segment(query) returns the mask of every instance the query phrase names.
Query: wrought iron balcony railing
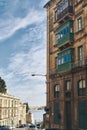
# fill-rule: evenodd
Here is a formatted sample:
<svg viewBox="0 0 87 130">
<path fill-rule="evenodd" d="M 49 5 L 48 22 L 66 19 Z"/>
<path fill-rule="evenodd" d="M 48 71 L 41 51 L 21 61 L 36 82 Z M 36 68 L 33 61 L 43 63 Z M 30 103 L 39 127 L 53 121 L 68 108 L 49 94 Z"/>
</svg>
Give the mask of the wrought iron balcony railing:
<svg viewBox="0 0 87 130">
<path fill-rule="evenodd" d="M 61 72 L 65 72 L 70 70 L 74 70 L 79 68 L 83 68 L 87 66 L 87 57 L 85 60 L 85 58 L 81 60 L 79 60 L 72 62 L 67 63 L 67 68 L 63 66 L 65 66 L 65 64 L 63 64 L 59 65 L 59 70 L 58 67 L 51 69 L 50 70 L 50 75 L 58 74 L 60 77 L 61 73 Z M 60 70 L 60 68 L 61 68 L 61 69 Z"/>
<path fill-rule="evenodd" d="M 73 7 L 72 6 L 68 6 L 67 8 L 63 10 L 59 15 L 58 13 L 57 20 L 60 21 L 61 21 L 61 19 L 66 17 L 67 16 L 71 17 L 69 16 L 72 15 L 73 15 Z"/>
</svg>

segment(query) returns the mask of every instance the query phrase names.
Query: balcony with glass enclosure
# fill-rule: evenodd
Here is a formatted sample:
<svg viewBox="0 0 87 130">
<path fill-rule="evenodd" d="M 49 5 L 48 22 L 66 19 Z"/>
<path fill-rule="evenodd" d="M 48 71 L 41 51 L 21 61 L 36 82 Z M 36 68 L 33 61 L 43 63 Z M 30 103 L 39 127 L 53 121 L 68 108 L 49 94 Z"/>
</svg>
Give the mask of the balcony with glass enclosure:
<svg viewBox="0 0 87 130">
<path fill-rule="evenodd" d="M 57 71 L 60 72 L 64 72 L 72 69 L 72 63 L 74 60 L 74 50 L 75 49 L 72 48 L 68 49 L 58 54 L 58 66 Z"/>
<path fill-rule="evenodd" d="M 66 45 L 67 43 L 69 47 L 69 43 L 70 44 L 70 46 L 74 39 L 73 25 L 73 21 L 68 21 L 68 22 L 59 27 L 57 32 L 56 35 L 56 46 L 60 48 L 61 47 Z"/>
<path fill-rule="evenodd" d="M 62 22 L 64 19 L 64 21 L 68 19 L 66 18 L 69 18 L 73 16 L 73 4 L 71 0 L 62 0 L 58 3 L 57 8 L 57 18 L 58 22 Z"/>
</svg>

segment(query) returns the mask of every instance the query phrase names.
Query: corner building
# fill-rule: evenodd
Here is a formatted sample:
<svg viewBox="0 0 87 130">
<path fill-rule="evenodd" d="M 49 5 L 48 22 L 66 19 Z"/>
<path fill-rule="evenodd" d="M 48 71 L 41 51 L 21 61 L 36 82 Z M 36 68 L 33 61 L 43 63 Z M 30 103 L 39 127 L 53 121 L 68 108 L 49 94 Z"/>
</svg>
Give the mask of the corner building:
<svg viewBox="0 0 87 130">
<path fill-rule="evenodd" d="M 47 102 L 45 120 L 45 127 L 48 128 L 57 128 L 64 129 L 62 128 L 80 130 L 85 129 L 87 130 L 87 0 L 49 0 L 44 7 L 46 8 L 47 12 Z"/>
</svg>

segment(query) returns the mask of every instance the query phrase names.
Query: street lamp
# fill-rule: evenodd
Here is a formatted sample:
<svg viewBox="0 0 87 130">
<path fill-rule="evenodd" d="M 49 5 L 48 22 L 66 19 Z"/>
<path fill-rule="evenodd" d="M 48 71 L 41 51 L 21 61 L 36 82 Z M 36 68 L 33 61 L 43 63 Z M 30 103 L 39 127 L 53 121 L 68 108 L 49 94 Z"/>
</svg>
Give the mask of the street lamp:
<svg viewBox="0 0 87 130">
<path fill-rule="evenodd" d="M 46 75 L 44 74 L 33 74 L 30 76 L 45 76 L 46 78 Z"/>
<path fill-rule="evenodd" d="M 46 113 L 46 119 L 43 121 L 49 121 L 49 108 L 45 107 L 44 109 Z M 47 75 L 45 74 L 33 74 L 30 76 L 35 76 L 39 77 L 37 76 L 44 77 L 46 78 Z M 47 85 L 47 82 L 46 83 Z M 48 109 L 48 110 L 47 111 L 47 109 Z"/>
</svg>

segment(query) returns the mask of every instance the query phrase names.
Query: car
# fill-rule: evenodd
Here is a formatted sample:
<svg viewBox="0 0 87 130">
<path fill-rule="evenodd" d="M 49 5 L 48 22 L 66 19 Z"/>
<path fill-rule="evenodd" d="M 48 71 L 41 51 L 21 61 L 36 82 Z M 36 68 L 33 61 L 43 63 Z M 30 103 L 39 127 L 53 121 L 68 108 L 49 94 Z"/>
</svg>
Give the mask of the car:
<svg viewBox="0 0 87 130">
<path fill-rule="evenodd" d="M 8 126 L 8 129 L 10 130 L 14 130 L 15 128 L 15 126 Z"/>
<path fill-rule="evenodd" d="M 36 124 L 37 128 L 40 129 L 40 124 Z"/>
<path fill-rule="evenodd" d="M 24 128 L 25 126 L 24 125 L 20 125 L 19 128 Z"/>
<path fill-rule="evenodd" d="M 31 124 L 30 126 L 29 124 L 29 129 L 27 130 L 38 130 L 38 127 L 37 129 L 36 125 Z"/>
<path fill-rule="evenodd" d="M 9 130 L 8 126 L 0 126 L 0 130 Z"/>
</svg>

